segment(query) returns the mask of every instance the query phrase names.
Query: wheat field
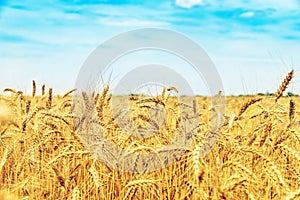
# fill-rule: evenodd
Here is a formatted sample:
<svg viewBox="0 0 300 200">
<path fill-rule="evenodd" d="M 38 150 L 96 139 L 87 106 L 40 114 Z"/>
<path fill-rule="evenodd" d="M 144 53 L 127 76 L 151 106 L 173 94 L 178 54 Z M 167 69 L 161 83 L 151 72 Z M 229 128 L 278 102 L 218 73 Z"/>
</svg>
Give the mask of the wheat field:
<svg viewBox="0 0 300 200">
<path fill-rule="evenodd" d="M 125 199 L 159 199 L 163 200 L 192 199 L 296 199 L 300 198 L 300 138 L 299 103 L 300 97 L 288 97 L 284 94 L 294 75 L 293 69 L 283 80 L 274 96 L 260 96 L 226 97 L 226 111 L 218 140 L 214 147 L 205 157 L 200 155 L 201 145 L 209 132 L 213 109 L 209 97 L 197 97 L 197 104 L 199 108 L 197 134 L 193 135 L 193 142 L 177 160 L 164 168 L 148 173 L 138 173 L 124 172 L 114 169 L 95 157 L 85 146 L 79 133 L 81 119 L 73 115 L 73 98 L 75 90 L 71 90 L 62 96 L 54 95 L 52 88 L 46 88 L 43 84 L 41 94 L 37 94 L 37 84 L 33 81 L 32 95 L 26 95 L 22 92 L 9 88 L 5 89 L 0 99 L 0 199 Z M 96 105 L 91 108 L 95 114 L 95 123 L 102 127 L 110 140 L 128 150 L 146 153 L 160 146 L 167 145 L 176 133 L 181 118 L 179 105 L 176 99 L 168 95 L 170 91 L 164 89 L 160 96 L 148 98 L 140 96 L 132 97 L 132 106 L 134 111 L 129 115 L 135 124 L 141 126 L 151 123 L 151 119 L 145 114 L 153 103 L 160 104 L 167 110 L 168 119 L 164 126 L 154 138 L 136 141 L 127 135 L 122 133 L 114 121 L 114 117 L 109 110 L 111 101 L 111 95 L 107 86 L 103 91 L 89 96 L 82 94 L 84 102 L 93 101 Z M 136 167 L 140 163 L 131 163 Z"/>
</svg>

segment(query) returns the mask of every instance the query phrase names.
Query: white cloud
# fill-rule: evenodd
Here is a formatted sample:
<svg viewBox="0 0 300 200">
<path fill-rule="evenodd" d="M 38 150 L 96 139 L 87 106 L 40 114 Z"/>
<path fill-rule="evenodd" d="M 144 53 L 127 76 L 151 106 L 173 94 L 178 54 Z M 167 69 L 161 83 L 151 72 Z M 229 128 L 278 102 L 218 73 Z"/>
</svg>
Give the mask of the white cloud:
<svg viewBox="0 0 300 200">
<path fill-rule="evenodd" d="M 240 17 L 245 18 L 250 18 L 254 16 L 256 14 L 254 12 L 250 11 L 249 12 L 245 12 L 240 15 Z"/>
<path fill-rule="evenodd" d="M 194 6 L 198 5 L 202 6 L 206 4 L 202 1 L 204 0 L 176 0 L 176 5 L 177 5 L 184 8 L 192 8 Z"/>
</svg>

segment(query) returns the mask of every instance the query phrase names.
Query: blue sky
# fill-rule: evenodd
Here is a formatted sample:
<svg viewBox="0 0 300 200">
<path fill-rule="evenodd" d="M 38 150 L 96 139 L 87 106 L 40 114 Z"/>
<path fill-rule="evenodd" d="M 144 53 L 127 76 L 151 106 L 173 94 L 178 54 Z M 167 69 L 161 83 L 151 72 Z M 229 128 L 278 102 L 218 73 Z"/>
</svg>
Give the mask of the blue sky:
<svg viewBox="0 0 300 200">
<path fill-rule="evenodd" d="M 91 52 L 100 44 L 110 38 L 123 32 L 143 28 L 164 28 L 182 33 L 199 44 L 208 54 L 216 65 L 222 79 L 226 94 L 231 94 L 267 92 L 274 92 L 288 71 L 293 67 L 296 72 L 296 76 L 289 90 L 295 92 L 300 93 L 300 85 L 298 75 L 300 64 L 300 1 L 294 0 L 279 1 L 271 0 L 258 1 L 236 0 L 229 1 L 205 0 L 168 0 L 164 1 L 154 0 L 149 1 L 127 0 L 123 1 L 111 0 L 46 0 L 42 1 L 26 0 L 22 1 L 0 0 L 0 90 L 10 87 L 26 91 L 30 94 L 31 80 L 36 80 L 39 85 L 45 84 L 49 87 L 53 87 L 58 94 L 74 87 L 77 75 L 82 65 Z"/>
</svg>

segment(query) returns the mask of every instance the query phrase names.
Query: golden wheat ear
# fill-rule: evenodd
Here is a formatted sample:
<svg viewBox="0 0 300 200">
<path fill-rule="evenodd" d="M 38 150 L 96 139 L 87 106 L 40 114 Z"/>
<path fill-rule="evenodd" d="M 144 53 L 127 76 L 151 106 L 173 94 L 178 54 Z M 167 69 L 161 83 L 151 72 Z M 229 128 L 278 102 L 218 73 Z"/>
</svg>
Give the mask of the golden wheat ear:
<svg viewBox="0 0 300 200">
<path fill-rule="evenodd" d="M 42 97 L 45 93 L 45 85 L 42 85 Z"/>
<path fill-rule="evenodd" d="M 33 79 L 32 84 L 32 97 L 35 97 L 36 93 L 36 83 Z"/>
<path fill-rule="evenodd" d="M 51 108 L 52 104 L 52 97 L 53 89 L 51 88 L 49 88 L 48 97 L 48 99 L 46 103 L 46 108 L 49 109 Z"/>
<path fill-rule="evenodd" d="M 289 112 L 289 118 L 291 124 L 295 116 L 295 102 L 291 97 L 290 101 Z"/>
<path fill-rule="evenodd" d="M 263 99 L 261 98 L 254 98 L 249 100 L 245 103 L 244 103 L 239 112 L 237 116 L 237 118 L 238 120 L 241 116 L 249 107 L 250 106 L 256 103 L 257 102 L 261 101 Z"/>
<path fill-rule="evenodd" d="M 63 95 L 62 99 L 63 98 L 66 98 L 67 97 L 72 93 L 76 91 L 78 89 L 73 89 L 68 91 Z"/>
<path fill-rule="evenodd" d="M 287 75 L 279 88 L 276 92 L 275 95 L 276 97 L 275 102 L 277 102 L 279 98 L 281 98 L 284 92 L 287 88 L 291 81 L 294 76 L 294 69 L 292 69 Z"/>
</svg>

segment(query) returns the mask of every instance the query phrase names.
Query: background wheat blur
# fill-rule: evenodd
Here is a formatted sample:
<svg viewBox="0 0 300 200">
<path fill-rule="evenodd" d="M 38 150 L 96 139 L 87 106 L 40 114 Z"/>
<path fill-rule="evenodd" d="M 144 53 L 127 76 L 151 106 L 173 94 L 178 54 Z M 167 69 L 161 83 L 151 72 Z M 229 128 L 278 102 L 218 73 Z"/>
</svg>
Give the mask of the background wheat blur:
<svg viewBox="0 0 300 200">
<path fill-rule="evenodd" d="M 53 96 L 51 88 L 42 87 L 42 94 L 36 94 L 37 85 L 34 81 L 32 94 L 25 96 L 23 92 L 8 88 L 4 92 L 0 99 L 0 199 L 142 199 L 268 199 L 297 199 L 300 195 L 300 144 L 299 97 L 287 97 L 283 95 L 294 75 L 293 69 L 285 78 L 274 96 L 226 97 L 226 110 L 225 119 L 218 142 L 206 157 L 201 157 L 200 152 L 202 142 L 209 130 L 212 106 L 209 97 L 197 97 L 200 123 L 198 129 L 198 134 L 194 136 L 194 143 L 178 161 L 163 169 L 150 173 L 142 174 L 121 172 L 108 167 L 95 158 L 87 151 L 79 137 L 77 121 L 83 119 L 76 119 L 72 112 L 74 90 L 68 91 L 64 96 Z M 90 97 L 82 93 L 84 101 L 94 101 L 96 106 L 88 109 L 94 109 L 97 114 L 97 123 L 104 127 L 108 136 L 113 142 L 126 148 L 137 148 L 142 145 L 166 145 L 176 132 L 180 118 L 178 103 L 168 95 L 168 90 L 163 90 L 161 96 L 146 99 L 138 96 L 131 98 L 134 110 L 130 117 L 136 124 L 142 126 L 152 121 L 144 114 L 152 103 L 158 103 L 173 110 L 171 120 L 166 121 L 166 126 L 156 137 L 155 142 L 161 144 L 153 144 L 155 140 L 149 140 L 142 142 L 137 142 L 125 136 L 121 138 L 113 117 L 108 111 L 111 97 L 107 86 L 103 91 Z"/>
</svg>

